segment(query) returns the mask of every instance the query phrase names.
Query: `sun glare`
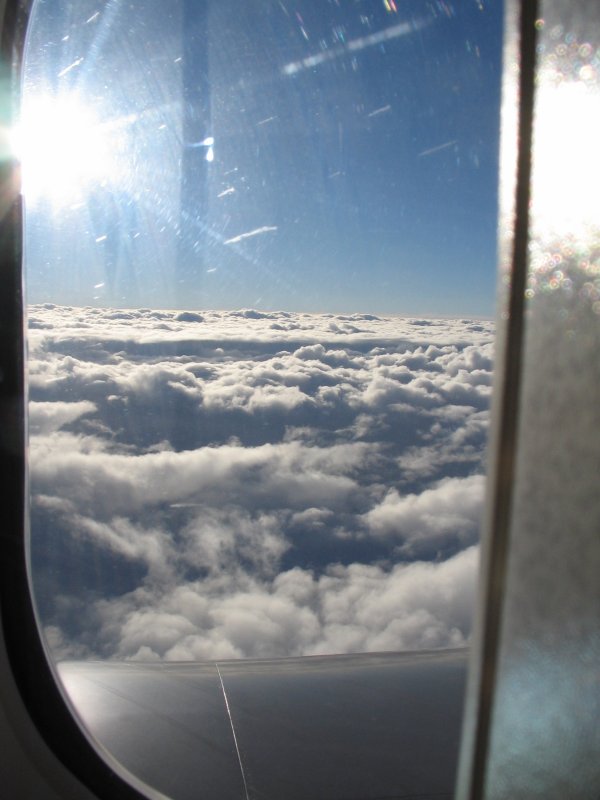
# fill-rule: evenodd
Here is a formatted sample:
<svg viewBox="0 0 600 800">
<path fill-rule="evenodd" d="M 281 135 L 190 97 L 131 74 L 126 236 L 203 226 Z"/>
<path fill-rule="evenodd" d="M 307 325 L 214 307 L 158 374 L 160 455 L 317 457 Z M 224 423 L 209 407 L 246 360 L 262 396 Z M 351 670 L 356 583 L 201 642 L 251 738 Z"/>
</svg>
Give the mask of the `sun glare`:
<svg viewBox="0 0 600 800">
<path fill-rule="evenodd" d="M 89 107 L 77 95 L 59 98 L 38 96 L 30 99 L 24 104 L 20 122 L 13 131 L 13 149 L 22 166 L 22 192 L 30 204 L 45 199 L 59 207 L 81 202 L 93 184 L 103 182 L 114 177 L 115 168 L 106 125 L 100 122 Z"/>
<path fill-rule="evenodd" d="M 547 239 L 557 239 L 569 234 L 586 239 L 591 231 L 598 231 L 598 186 L 588 177 L 591 173 L 587 154 L 597 149 L 597 139 L 600 126 L 600 106 L 594 86 L 586 86 L 580 82 L 564 81 L 557 86 L 549 82 L 540 86 L 536 112 L 536 123 L 537 133 L 534 166 L 535 173 L 533 207 L 536 230 Z M 568 208 L 563 200 L 566 195 L 569 199 Z"/>
</svg>

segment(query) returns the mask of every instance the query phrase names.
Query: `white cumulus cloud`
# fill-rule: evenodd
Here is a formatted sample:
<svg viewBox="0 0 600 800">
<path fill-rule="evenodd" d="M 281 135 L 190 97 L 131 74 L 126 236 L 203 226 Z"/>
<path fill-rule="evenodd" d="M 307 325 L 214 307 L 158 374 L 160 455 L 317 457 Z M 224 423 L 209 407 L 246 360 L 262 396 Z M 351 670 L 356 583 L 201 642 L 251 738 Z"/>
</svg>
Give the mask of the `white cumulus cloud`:
<svg viewBox="0 0 600 800">
<path fill-rule="evenodd" d="M 212 311 L 69 309 L 48 304 L 31 308 L 29 349 L 33 574 L 42 621 L 57 657 L 90 655 L 129 659 L 235 658 L 454 646 L 468 641 L 483 491 L 483 470 L 493 358 L 493 327 L 486 321 L 404 319 L 363 314 L 323 315 L 251 309 Z"/>
</svg>

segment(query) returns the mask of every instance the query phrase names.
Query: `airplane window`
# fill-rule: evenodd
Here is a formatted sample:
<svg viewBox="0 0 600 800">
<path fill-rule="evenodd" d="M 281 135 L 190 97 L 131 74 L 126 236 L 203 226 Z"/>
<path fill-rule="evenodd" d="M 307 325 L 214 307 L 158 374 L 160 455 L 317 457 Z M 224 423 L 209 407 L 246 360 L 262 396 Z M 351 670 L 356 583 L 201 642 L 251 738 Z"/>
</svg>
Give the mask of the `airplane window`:
<svg viewBox="0 0 600 800">
<path fill-rule="evenodd" d="M 463 649 L 471 633 L 493 357 L 499 107 L 502 5 L 501 1 L 273 0 L 258 2 L 37 0 L 33 5 L 25 56 L 21 119 L 13 141 L 22 163 L 29 328 L 30 538 L 31 575 L 40 628 L 72 702 L 95 736 L 131 770 L 173 798 L 192 796 L 157 756 L 152 764 L 124 740 L 122 715 L 147 706 L 151 682 L 173 676 L 188 694 L 151 692 L 157 716 L 169 715 L 174 758 L 189 761 L 189 708 L 218 688 L 203 710 L 206 735 L 194 756 L 208 772 L 216 770 L 217 706 L 224 699 L 246 796 L 316 797 L 329 778 L 320 770 L 289 787 L 278 773 L 263 779 L 259 754 L 252 755 L 252 705 L 278 697 L 272 720 L 282 749 L 289 731 L 281 722 L 298 660 L 310 656 L 301 688 L 308 729 L 313 689 L 333 673 L 341 707 L 364 664 L 383 686 L 392 681 L 393 654 Z M 240 789 L 228 772 L 211 796 L 234 796 Z M 396 706 L 366 693 L 367 708 L 382 715 Z M 460 685 L 449 653 L 441 685 Z M 348 756 L 344 722 L 329 738 Z M 387 786 L 372 785 L 359 796 L 392 795 Z M 244 695 L 246 662 L 252 672 L 252 701 Z M 92 693 L 99 684 L 110 688 L 110 702 Z M 161 750 L 146 730 L 145 752 Z M 434 775 L 426 791 L 442 793 Z"/>
</svg>

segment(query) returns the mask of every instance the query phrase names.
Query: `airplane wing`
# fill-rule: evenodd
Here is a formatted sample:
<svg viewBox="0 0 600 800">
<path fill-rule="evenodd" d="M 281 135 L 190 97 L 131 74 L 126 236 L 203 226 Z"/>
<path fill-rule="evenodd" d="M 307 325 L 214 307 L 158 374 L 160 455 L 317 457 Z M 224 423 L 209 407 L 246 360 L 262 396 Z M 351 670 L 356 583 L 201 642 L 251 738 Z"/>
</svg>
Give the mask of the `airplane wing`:
<svg viewBox="0 0 600 800">
<path fill-rule="evenodd" d="M 452 798 L 458 754 L 466 672 L 465 650 L 413 652 L 194 663 L 62 662 L 58 667 L 66 692 L 93 738 L 135 776 L 174 800 L 392 800 L 399 798 Z"/>
</svg>

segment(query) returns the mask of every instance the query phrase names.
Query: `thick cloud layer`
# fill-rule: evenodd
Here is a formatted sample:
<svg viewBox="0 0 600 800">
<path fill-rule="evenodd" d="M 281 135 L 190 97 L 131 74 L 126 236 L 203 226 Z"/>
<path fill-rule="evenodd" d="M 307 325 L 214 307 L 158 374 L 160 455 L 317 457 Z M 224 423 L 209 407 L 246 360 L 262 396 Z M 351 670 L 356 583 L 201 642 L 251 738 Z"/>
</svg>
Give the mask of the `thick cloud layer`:
<svg viewBox="0 0 600 800">
<path fill-rule="evenodd" d="M 30 308 L 30 401 L 33 570 L 38 607 L 56 656 L 92 656 L 147 659 L 179 659 L 275 656 L 453 646 L 464 643 L 469 634 L 483 488 L 483 467 L 492 366 L 492 326 L 489 322 L 379 318 L 372 315 L 316 315 L 248 310 L 231 312 L 114 311 L 46 306 Z"/>
</svg>

